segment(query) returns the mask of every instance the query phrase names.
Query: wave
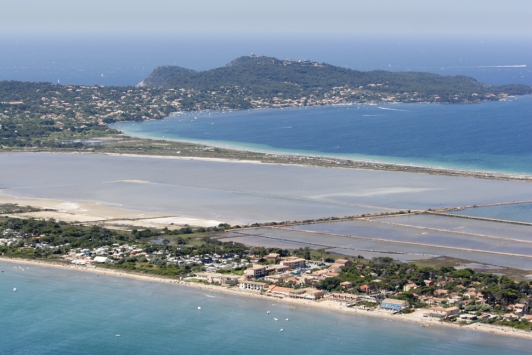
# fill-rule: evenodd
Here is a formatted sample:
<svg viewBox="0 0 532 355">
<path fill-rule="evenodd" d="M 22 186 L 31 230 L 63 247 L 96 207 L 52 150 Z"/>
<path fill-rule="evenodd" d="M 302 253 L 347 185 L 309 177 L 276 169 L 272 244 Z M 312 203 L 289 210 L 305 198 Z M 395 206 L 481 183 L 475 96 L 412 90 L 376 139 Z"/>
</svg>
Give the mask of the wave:
<svg viewBox="0 0 532 355">
<path fill-rule="evenodd" d="M 399 111 L 408 111 L 406 110 L 397 109 L 382 107 L 378 107 L 378 109 L 386 110 Z"/>
</svg>

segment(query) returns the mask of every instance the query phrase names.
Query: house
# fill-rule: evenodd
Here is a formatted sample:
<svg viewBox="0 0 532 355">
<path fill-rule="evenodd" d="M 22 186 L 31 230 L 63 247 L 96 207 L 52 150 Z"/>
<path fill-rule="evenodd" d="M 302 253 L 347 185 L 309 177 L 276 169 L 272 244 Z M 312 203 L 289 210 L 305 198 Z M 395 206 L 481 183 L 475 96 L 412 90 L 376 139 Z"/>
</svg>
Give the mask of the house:
<svg viewBox="0 0 532 355">
<path fill-rule="evenodd" d="M 328 277 L 338 277 L 340 274 L 336 272 L 328 272 L 322 275 L 327 278 Z"/>
<path fill-rule="evenodd" d="M 408 283 L 410 284 L 406 284 L 403 288 L 403 291 L 406 292 L 411 291 L 409 290 L 413 290 L 419 287 L 414 283 Z"/>
<path fill-rule="evenodd" d="M 353 262 L 349 260 L 345 259 L 339 259 L 335 260 L 334 264 L 336 264 L 340 266 L 352 266 L 353 264 Z"/>
<path fill-rule="evenodd" d="M 306 264 L 306 260 L 302 258 L 292 257 L 288 257 L 290 258 L 286 258 L 279 263 L 282 265 L 288 267 L 288 269 L 295 269 L 304 268 Z"/>
<path fill-rule="evenodd" d="M 332 293 L 327 296 L 327 299 L 335 301 L 353 303 L 357 303 L 361 300 L 360 296 L 352 294 L 340 293 Z"/>
<path fill-rule="evenodd" d="M 528 308 L 527 304 L 515 304 L 514 307 L 514 313 L 519 314 L 526 314 L 528 310 Z"/>
<path fill-rule="evenodd" d="M 264 277 L 264 280 L 267 281 L 275 283 L 281 282 L 286 280 L 292 276 L 285 274 L 281 274 L 283 275 L 269 275 Z"/>
<path fill-rule="evenodd" d="M 434 295 L 438 296 L 447 295 L 449 294 L 448 290 L 442 289 L 438 289 L 434 291 Z"/>
<path fill-rule="evenodd" d="M 245 274 L 248 278 L 258 278 L 263 277 L 267 275 L 266 268 L 265 266 L 261 265 L 254 265 L 250 268 L 246 269 Z"/>
<path fill-rule="evenodd" d="M 102 256 L 97 256 L 94 258 L 94 262 L 101 263 L 111 263 L 112 261 L 112 260 L 106 257 Z"/>
<path fill-rule="evenodd" d="M 287 271 L 288 271 L 288 267 L 281 265 L 267 265 L 266 268 L 266 274 L 269 274 L 273 272 L 276 273 L 281 273 Z"/>
<path fill-rule="evenodd" d="M 323 291 L 312 288 L 305 288 L 301 289 L 293 290 L 290 293 L 290 297 L 293 298 L 303 299 L 314 300 L 320 299 L 324 297 L 324 293 Z"/>
<path fill-rule="evenodd" d="M 280 255 L 276 253 L 271 253 L 264 257 L 264 259 L 268 262 L 278 263 L 280 259 Z"/>
<path fill-rule="evenodd" d="M 310 285 L 316 283 L 320 282 L 314 278 L 316 277 L 311 276 L 308 276 L 304 275 L 299 278 L 299 284 L 302 285 Z"/>
<path fill-rule="evenodd" d="M 238 284 L 240 277 L 235 275 L 222 275 L 214 277 L 213 276 L 212 281 L 213 283 L 217 283 L 223 286 L 232 286 Z"/>
<path fill-rule="evenodd" d="M 424 280 L 425 287 L 426 286 L 432 286 L 434 285 L 434 281 L 432 280 Z"/>
<path fill-rule="evenodd" d="M 450 303 L 448 304 L 453 304 L 458 302 L 462 302 L 463 301 L 463 297 L 459 296 L 460 295 L 455 295 L 450 298 L 448 302 Z"/>
<path fill-rule="evenodd" d="M 383 300 L 381 304 L 381 308 L 386 310 L 401 311 L 406 308 L 407 308 L 411 307 L 407 301 L 395 299 L 387 298 Z"/>
<path fill-rule="evenodd" d="M 268 288 L 269 284 L 262 282 L 244 281 L 239 284 L 239 288 L 247 290 L 256 291 L 263 291 Z"/>
<path fill-rule="evenodd" d="M 514 314 L 510 313 L 506 314 L 503 315 L 503 320 L 514 320 L 518 319 L 518 316 Z"/>
<path fill-rule="evenodd" d="M 460 319 L 465 320 L 474 320 L 478 319 L 478 316 L 474 314 L 461 314 L 460 317 Z"/>
<path fill-rule="evenodd" d="M 352 283 L 348 281 L 345 281 L 340 283 L 340 286 L 345 289 L 348 290 L 352 288 L 353 288 L 353 287 Z"/>
<path fill-rule="evenodd" d="M 334 264 L 332 265 L 327 269 L 331 272 L 336 273 L 340 272 L 343 265 Z"/>
<path fill-rule="evenodd" d="M 291 288 L 283 287 L 273 285 L 269 287 L 267 292 L 272 295 L 276 296 L 285 297 L 290 297 L 290 293 L 295 289 Z"/>
<path fill-rule="evenodd" d="M 460 313 L 460 309 L 457 307 L 451 307 L 447 308 L 439 307 L 430 307 L 429 312 L 424 314 L 424 317 L 443 318 L 441 319 L 446 318 L 452 316 L 457 315 Z"/>
<path fill-rule="evenodd" d="M 368 293 L 371 289 L 372 288 L 368 285 L 367 284 L 360 286 L 359 289 L 362 293 L 363 292 Z"/>
</svg>

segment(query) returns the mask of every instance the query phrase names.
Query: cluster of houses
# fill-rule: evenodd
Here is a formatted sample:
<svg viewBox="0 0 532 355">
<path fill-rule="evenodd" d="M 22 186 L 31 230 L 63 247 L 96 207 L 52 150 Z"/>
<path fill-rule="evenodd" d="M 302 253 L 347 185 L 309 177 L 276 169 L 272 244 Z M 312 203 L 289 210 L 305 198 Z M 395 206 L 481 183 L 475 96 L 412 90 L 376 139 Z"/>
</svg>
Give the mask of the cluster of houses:
<svg viewBox="0 0 532 355">
<path fill-rule="evenodd" d="M 315 288 L 316 284 L 329 277 L 337 277 L 342 266 L 352 266 L 352 261 L 344 259 L 338 259 L 333 263 L 315 262 L 296 257 L 287 257 L 281 258 L 279 254 L 272 253 L 262 258 L 253 258 L 255 263 L 245 270 L 244 274 L 240 276 L 207 272 L 197 273 L 192 278 L 212 284 L 237 287 L 243 291 L 255 292 L 279 298 L 289 298 L 309 300 L 327 300 L 343 302 L 349 306 L 353 306 L 363 301 L 377 304 L 378 298 L 373 295 L 335 292 L 331 293 Z M 381 309 L 398 312 L 410 307 L 407 301 L 389 298 L 381 302 Z M 342 282 L 340 286 L 348 292 L 354 288 L 350 282 Z M 257 264 L 258 259 L 265 259 L 269 264 Z M 288 284 L 296 287 L 279 286 L 279 284 Z"/>
<path fill-rule="evenodd" d="M 18 243 L 22 238 L 27 237 L 27 234 L 18 232 L 11 229 L 6 229 L 1 232 L 0 245 L 1 246 L 9 246 Z"/>
<path fill-rule="evenodd" d="M 0 246 L 9 246 L 14 244 L 18 242 L 21 239 L 15 238 L 0 238 Z"/>
<path fill-rule="evenodd" d="M 376 285 L 362 285 L 355 289 L 351 282 L 345 281 L 339 284 L 344 291 L 338 292 L 327 292 L 317 289 L 316 285 L 326 278 L 339 276 L 341 267 L 354 265 L 351 260 L 339 259 L 332 264 L 314 262 L 295 257 L 288 257 L 282 258 L 277 254 L 272 253 L 262 258 L 270 264 L 259 264 L 256 257 L 253 263 L 241 276 L 233 275 L 223 275 L 215 273 L 198 273 L 195 277 L 208 283 L 237 287 L 244 291 L 255 292 L 281 298 L 296 298 L 310 300 L 327 300 L 345 303 L 349 307 L 363 303 L 358 307 L 368 309 L 378 309 L 395 313 L 412 307 L 407 300 L 392 298 L 399 296 L 402 292 L 377 291 L 373 290 Z M 424 280 L 424 286 L 437 286 L 434 296 L 429 296 L 413 294 L 414 298 L 424 303 L 429 307 L 423 310 L 423 316 L 432 319 L 454 318 L 467 321 L 486 318 L 501 318 L 505 320 L 517 319 L 522 317 L 532 321 L 532 316 L 528 315 L 528 308 L 526 303 L 520 303 L 508 306 L 512 312 L 500 317 L 492 314 L 467 313 L 457 306 L 465 307 L 474 301 L 476 305 L 481 305 L 486 303 L 481 292 L 473 287 L 457 287 L 463 292 L 450 292 L 443 288 L 448 281 Z M 409 281 L 403 288 L 403 292 L 413 291 L 421 286 Z M 357 268 L 364 268 L 368 266 L 357 264 Z"/>
<path fill-rule="evenodd" d="M 175 256 L 166 253 L 163 249 L 147 252 L 136 245 L 120 244 L 112 244 L 114 245 L 90 249 L 72 249 L 64 258 L 70 260 L 72 264 L 83 265 L 89 265 L 93 263 L 110 263 L 125 257 L 145 257 L 148 262 L 152 261 L 156 258 L 162 258 L 162 261 L 169 265 L 171 264 L 180 265 L 199 265 L 204 267 L 207 272 L 216 272 L 220 270 L 225 270 L 242 269 L 252 264 L 231 253 L 220 254 L 214 254 Z"/>
</svg>

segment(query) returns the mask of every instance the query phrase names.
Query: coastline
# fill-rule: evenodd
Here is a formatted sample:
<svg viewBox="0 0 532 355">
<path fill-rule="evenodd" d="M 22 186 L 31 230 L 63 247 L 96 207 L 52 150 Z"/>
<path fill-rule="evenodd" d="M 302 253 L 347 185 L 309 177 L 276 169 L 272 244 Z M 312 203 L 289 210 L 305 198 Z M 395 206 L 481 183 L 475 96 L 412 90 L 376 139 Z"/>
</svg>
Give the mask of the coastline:
<svg viewBox="0 0 532 355">
<path fill-rule="evenodd" d="M 520 168 L 506 169 L 500 166 L 500 169 L 479 165 L 461 164 L 457 162 L 452 163 L 441 161 L 433 161 L 425 159 L 416 160 L 416 158 L 402 158 L 391 156 L 368 155 L 352 153 L 338 153 L 282 148 L 277 148 L 263 144 L 228 140 L 205 140 L 201 138 L 189 138 L 177 136 L 165 136 L 155 131 L 149 133 L 132 131 L 129 126 L 121 127 L 122 123 L 130 123 L 125 121 L 121 121 L 109 126 L 120 131 L 123 135 L 132 139 L 138 139 L 149 140 L 157 142 L 191 144 L 247 153 L 263 154 L 268 157 L 282 158 L 287 157 L 294 159 L 312 159 L 316 161 L 301 161 L 302 165 L 320 165 L 318 160 L 326 160 L 335 161 L 336 167 L 354 167 L 364 169 L 401 171 L 410 172 L 419 172 L 446 175 L 472 176 L 482 178 L 527 180 L 532 182 L 532 172 L 523 172 Z M 199 115 L 212 112 L 217 112 L 217 110 L 199 110 L 192 112 L 184 112 L 174 113 L 161 119 L 143 121 L 165 121 L 182 115 Z M 315 106 L 318 108 L 371 105 L 373 104 L 329 104 Z M 381 102 L 373 105 L 396 106 L 394 105 L 409 105 L 409 103 L 397 103 Z M 266 107 L 249 109 L 246 111 L 280 110 L 279 108 Z M 291 110 L 302 110 L 302 107 L 289 107 L 280 109 Z M 246 110 L 228 110 L 229 113 L 233 111 L 237 112 Z M 411 105 L 418 105 L 421 103 L 414 103 Z M 143 122 L 134 122 L 139 124 Z"/>
<path fill-rule="evenodd" d="M 427 323 L 430 326 L 440 326 L 465 330 L 476 331 L 525 339 L 532 339 L 532 332 L 528 332 L 521 330 L 508 327 L 483 324 L 472 324 L 464 326 L 425 319 L 422 316 L 423 310 L 417 311 L 410 314 L 393 315 L 387 312 L 381 311 L 366 311 L 354 308 L 348 308 L 342 303 L 327 300 L 317 301 L 281 298 L 254 293 L 247 291 L 243 291 L 237 288 L 229 288 L 199 283 L 180 281 L 159 276 L 145 275 L 109 269 L 79 266 L 70 264 L 55 263 L 50 261 L 21 259 L 7 258 L 0 255 L 0 262 L 61 269 L 66 270 L 91 273 L 105 276 L 131 278 L 140 281 L 144 281 L 164 283 L 171 283 L 177 286 L 189 287 L 201 290 L 248 297 L 265 300 L 273 300 L 286 303 L 294 306 L 307 307 L 336 312 L 344 312 L 344 314 L 353 314 L 356 316 L 364 316 L 375 317 L 391 321 L 395 320 L 400 321 L 420 324 L 420 327 Z"/>
</svg>

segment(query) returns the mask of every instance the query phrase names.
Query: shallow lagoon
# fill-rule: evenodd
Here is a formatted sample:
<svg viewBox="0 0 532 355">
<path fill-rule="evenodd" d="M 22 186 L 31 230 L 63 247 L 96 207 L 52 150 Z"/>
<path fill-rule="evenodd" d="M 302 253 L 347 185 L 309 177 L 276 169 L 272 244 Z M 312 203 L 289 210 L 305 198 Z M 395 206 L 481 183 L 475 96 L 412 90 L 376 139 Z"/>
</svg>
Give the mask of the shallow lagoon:
<svg viewBox="0 0 532 355">
<path fill-rule="evenodd" d="M 459 211 L 451 212 L 451 214 L 479 217 L 515 221 L 532 223 L 532 204 L 521 204 L 497 206 L 484 207 L 470 208 Z"/>
<path fill-rule="evenodd" d="M 424 209 L 532 199 L 532 184 L 512 181 L 497 181 L 468 178 L 379 171 L 218 161 L 94 155 L 36 153 L 0 154 L 0 188 L 4 188 L 3 193 L 19 197 L 45 198 L 72 201 L 93 201 L 117 205 L 131 210 L 160 212 L 239 223 L 314 219 L 323 217 L 356 215 L 410 209 Z M 141 180 L 147 183 L 130 183 L 123 180 Z"/>
</svg>

